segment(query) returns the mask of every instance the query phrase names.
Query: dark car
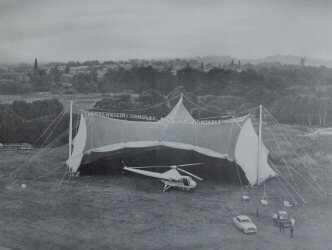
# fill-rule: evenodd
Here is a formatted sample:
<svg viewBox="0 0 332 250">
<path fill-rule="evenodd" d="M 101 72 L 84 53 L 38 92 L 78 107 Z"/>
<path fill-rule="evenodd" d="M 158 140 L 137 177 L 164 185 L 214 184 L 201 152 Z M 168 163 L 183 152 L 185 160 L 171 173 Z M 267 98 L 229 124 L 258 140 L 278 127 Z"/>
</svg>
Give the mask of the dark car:
<svg viewBox="0 0 332 250">
<path fill-rule="evenodd" d="M 290 227 L 291 224 L 289 218 L 288 213 L 285 211 L 278 211 L 278 212 L 273 214 L 273 219 L 274 225 L 279 226 L 281 222 L 282 223 L 284 224 L 284 227 Z"/>
</svg>

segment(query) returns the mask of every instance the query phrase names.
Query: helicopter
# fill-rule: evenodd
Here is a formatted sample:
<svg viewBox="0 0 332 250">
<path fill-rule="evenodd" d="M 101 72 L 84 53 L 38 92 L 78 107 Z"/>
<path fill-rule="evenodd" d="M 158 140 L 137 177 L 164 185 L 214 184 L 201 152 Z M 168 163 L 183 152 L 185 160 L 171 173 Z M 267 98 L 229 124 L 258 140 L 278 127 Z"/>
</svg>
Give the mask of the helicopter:
<svg viewBox="0 0 332 250">
<path fill-rule="evenodd" d="M 132 167 L 128 167 L 124 165 L 123 169 L 127 171 L 151 177 L 160 179 L 164 184 L 163 193 L 172 187 L 180 188 L 185 191 L 189 191 L 197 186 L 197 182 L 192 179 L 195 178 L 199 180 L 203 182 L 203 179 L 187 171 L 180 168 L 185 166 L 200 165 L 204 163 L 194 163 L 178 165 L 164 166 L 154 166 Z M 153 172 L 154 171 L 141 170 L 148 168 L 172 168 L 165 172 L 161 173 Z M 180 175 L 179 171 L 188 174 L 189 176 Z"/>
</svg>

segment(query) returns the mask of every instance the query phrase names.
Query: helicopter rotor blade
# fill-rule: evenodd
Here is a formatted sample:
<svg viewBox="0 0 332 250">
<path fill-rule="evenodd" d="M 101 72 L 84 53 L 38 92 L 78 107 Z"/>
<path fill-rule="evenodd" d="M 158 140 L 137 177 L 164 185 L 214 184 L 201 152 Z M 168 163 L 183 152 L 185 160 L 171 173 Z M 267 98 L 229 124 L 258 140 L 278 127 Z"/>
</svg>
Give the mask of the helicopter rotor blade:
<svg viewBox="0 0 332 250">
<path fill-rule="evenodd" d="M 181 171 L 197 179 L 201 181 L 203 181 L 203 179 L 187 171 L 180 168 L 177 168 L 177 170 Z"/>
<path fill-rule="evenodd" d="M 205 163 L 189 163 L 191 164 L 187 164 L 175 165 L 178 167 L 190 166 L 197 165 L 201 165 Z"/>
<path fill-rule="evenodd" d="M 131 167 L 129 168 L 138 169 L 153 168 L 169 168 L 169 166 L 143 166 L 141 167 Z"/>
<path fill-rule="evenodd" d="M 204 163 L 191 163 L 189 164 L 174 165 L 170 166 L 148 166 L 134 167 L 130 167 L 133 168 L 141 169 L 150 168 L 174 168 L 186 166 L 199 165 Z"/>
</svg>

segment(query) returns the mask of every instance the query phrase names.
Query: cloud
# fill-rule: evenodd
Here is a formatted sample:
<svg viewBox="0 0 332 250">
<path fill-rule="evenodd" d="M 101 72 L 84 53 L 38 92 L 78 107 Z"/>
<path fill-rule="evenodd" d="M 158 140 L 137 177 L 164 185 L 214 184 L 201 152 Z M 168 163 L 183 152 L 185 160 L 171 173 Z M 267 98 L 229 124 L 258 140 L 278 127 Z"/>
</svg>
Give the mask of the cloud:
<svg viewBox="0 0 332 250">
<path fill-rule="evenodd" d="M 230 55 L 243 58 L 256 58 L 273 54 L 292 54 L 310 57 L 317 57 L 328 58 L 332 49 L 332 31 L 328 24 L 332 22 L 331 5 L 328 1 L 284 1 L 255 0 L 249 1 L 216 1 L 182 0 L 158 1 L 148 0 L 132 1 L 110 1 L 106 0 L 94 1 L 63 0 L 51 1 L 32 0 L 28 1 L 8 0 L 0 0 L 0 47 L 5 57 L 0 57 L 0 61 L 24 61 L 31 62 L 36 56 L 41 61 L 61 61 L 94 59 L 109 60 L 139 58 L 186 57 L 200 55 Z"/>
</svg>

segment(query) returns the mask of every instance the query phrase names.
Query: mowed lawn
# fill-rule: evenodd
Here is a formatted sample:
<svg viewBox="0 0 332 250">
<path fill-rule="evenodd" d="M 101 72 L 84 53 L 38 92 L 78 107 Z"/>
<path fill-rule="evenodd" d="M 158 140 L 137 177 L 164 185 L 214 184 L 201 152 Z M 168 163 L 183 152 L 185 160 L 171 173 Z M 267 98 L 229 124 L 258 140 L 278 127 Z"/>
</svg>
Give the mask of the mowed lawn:
<svg viewBox="0 0 332 250">
<path fill-rule="evenodd" d="M 241 200 L 242 191 L 240 183 L 226 183 L 222 181 L 204 181 L 192 192 L 172 191 L 163 193 L 161 181 L 147 178 L 138 178 L 134 175 L 124 175 L 120 174 L 104 176 L 66 177 L 61 181 L 66 168 L 62 163 L 57 165 L 53 162 L 60 162 L 66 159 L 67 148 L 63 147 L 50 156 L 32 163 L 28 167 L 24 167 L 33 152 L 1 152 L 0 179 L 0 246 L 16 249 L 332 249 L 331 199 L 319 199 L 313 192 L 305 194 L 310 203 L 304 206 L 298 206 L 285 209 L 297 220 L 293 239 L 290 239 L 289 229 L 282 233 L 272 225 L 272 214 L 275 209 L 282 209 L 280 196 L 287 197 L 276 180 L 271 180 L 266 183 L 267 193 L 271 202 L 267 208 L 260 204 L 263 193 L 263 186 L 249 188 L 248 193 L 252 202 L 244 204 Z M 258 227 L 258 233 L 254 235 L 244 235 L 232 225 L 232 217 L 240 214 L 248 214 Z M 21 183 L 27 184 L 27 188 L 22 188 Z M 259 217 L 255 216 L 258 207 Z M 23 166 L 14 172 L 15 168 Z"/>
</svg>

